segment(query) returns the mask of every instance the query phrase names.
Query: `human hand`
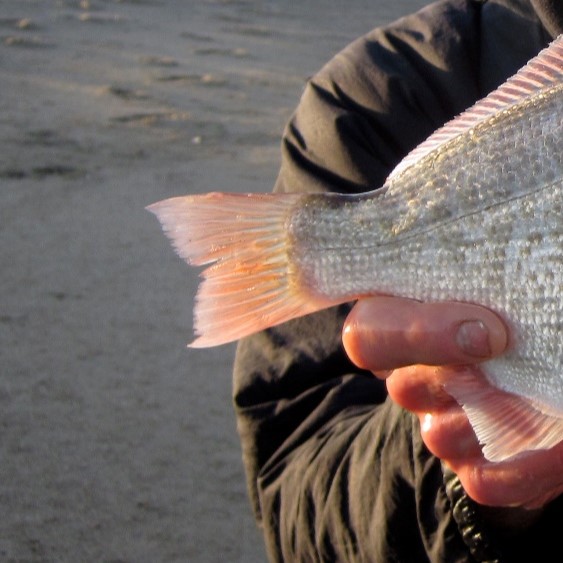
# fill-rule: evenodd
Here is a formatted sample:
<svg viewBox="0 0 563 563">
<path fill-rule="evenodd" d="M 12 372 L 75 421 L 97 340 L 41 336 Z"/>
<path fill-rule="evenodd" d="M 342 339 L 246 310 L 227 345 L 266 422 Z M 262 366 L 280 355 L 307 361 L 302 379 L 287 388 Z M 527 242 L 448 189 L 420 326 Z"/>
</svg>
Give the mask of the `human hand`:
<svg viewBox="0 0 563 563">
<path fill-rule="evenodd" d="M 551 449 L 534 451 L 499 463 L 490 462 L 484 458 L 476 437 L 462 408 L 444 389 L 445 384 L 461 373 L 484 380 L 476 364 L 502 353 L 507 345 L 508 337 L 504 323 L 490 310 L 474 305 L 458 303 L 423 303 L 394 297 L 374 297 L 360 300 L 349 315 L 343 331 L 343 342 L 350 359 L 360 367 L 371 371 L 385 379 L 390 396 L 398 404 L 417 415 L 421 424 L 422 438 L 431 452 L 446 463 L 458 476 L 468 495 L 481 504 L 492 506 L 520 506 L 537 509 L 563 492 L 563 443 Z"/>
</svg>

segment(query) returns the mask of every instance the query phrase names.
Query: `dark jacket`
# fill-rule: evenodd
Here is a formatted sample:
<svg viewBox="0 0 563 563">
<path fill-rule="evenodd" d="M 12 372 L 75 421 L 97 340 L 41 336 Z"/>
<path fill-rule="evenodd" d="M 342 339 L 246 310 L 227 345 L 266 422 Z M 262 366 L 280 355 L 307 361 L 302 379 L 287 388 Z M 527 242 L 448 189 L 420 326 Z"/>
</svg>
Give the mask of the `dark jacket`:
<svg viewBox="0 0 563 563">
<path fill-rule="evenodd" d="M 271 561 L 314 561 L 423 562 L 551 560 L 546 554 L 562 545 L 555 528 L 563 521 L 563 506 L 554 501 L 538 524 L 514 538 L 505 538 L 485 526 L 479 507 L 466 496 L 457 478 L 443 470 L 440 462 L 427 451 L 420 437 L 417 419 L 388 400 L 384 384 L 368 373 L 362 373 L 349 362 L 341 346 L 341 328 L 349 307 L 343 306 L 287 323 L 246 339 L 239 344 L 234 373 L 234 396 L 249 491 L 257 520 L 263 529 Z M 360 38 L 329 62 L 309 83 L 283 138 L 283 161 L 275 190 L 288 192 L 307 191 L 362 192 L 381 186 L 390 171 L 404 155 L 433 131 L 511 76 L 561 31 L 560 0 L 445 0 Z"/>
</svg>

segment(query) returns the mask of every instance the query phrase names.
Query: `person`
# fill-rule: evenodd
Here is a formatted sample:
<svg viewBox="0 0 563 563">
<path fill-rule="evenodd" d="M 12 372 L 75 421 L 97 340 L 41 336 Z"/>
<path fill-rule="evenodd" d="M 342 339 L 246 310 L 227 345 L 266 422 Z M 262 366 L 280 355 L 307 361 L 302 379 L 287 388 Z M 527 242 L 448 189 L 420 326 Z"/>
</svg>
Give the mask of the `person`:
<svg viewBox="0 0 563 563">
<path fill-rule="evenodd" d="M 422 303 L 390 297 L 370 297 L 283 324 L 240 341 L 234 365 L 234 400 L 250 496 L 257 521 L 263 529 L 268 555 L 272 561 L 416 561 L 548 561 L 560 558 L 559 523 L 563 518 L 563 445 L 494 464 L 485 460 L 461 407 L 443 389 L 443 383 L 462 372 L 480 378 L 479 362 L 502 353 L 510 335 L 495 313 L 476 305 L 456 303 Z M 282 163 L 275 190 L 282 192 L 307 191 L 363 192 L 379 186 L 401 158 L 434 130 L 498 86 L 563 31 L 563 3 L 558 0 L 441 0 L 384 28 L 374 30 L 344 49 L 309 81 L 298 108 L 284 133 Z"/>
</svg>

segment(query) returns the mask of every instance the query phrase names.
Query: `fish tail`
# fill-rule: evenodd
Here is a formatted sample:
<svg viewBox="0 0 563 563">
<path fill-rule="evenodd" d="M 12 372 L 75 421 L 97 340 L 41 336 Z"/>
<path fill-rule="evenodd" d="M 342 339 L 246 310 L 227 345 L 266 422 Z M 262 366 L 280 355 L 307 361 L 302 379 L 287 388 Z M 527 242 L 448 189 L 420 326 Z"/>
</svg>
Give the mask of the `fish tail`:
<svg viewBox="0 0 563 563">
<path fill-rule="evenodd" d="M 196 266 L 205 265 L 194 308 L 194 329 L 196 337 L 190 347 L 209 347 L 233 341 L 263 329 L 312 312 L 328 306 L 309 292 L 292 268 L 289 252 L 289 243 L 286 225 L 293 209 L 303 196 L 298 194 L 239 194 L 212 193 L 172 198 L 151 205 L 146 209 L 155 213 L 179 255 L 189 263 Z"/>
</svg>

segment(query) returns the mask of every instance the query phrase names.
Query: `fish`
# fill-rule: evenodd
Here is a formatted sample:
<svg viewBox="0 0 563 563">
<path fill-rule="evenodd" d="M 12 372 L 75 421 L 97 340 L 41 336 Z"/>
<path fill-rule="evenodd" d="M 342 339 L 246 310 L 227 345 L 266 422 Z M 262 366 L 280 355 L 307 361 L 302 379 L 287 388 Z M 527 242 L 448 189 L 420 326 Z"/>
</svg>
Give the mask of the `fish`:
<svg viewBox="0 0 563 563">
<path fill-rule="evenodd" d="M 506 354 L 481 364 L 486 382 L 461 375 L 445 387 L 464 409 L 488 460 L 498 462 L 535 450 L 551 448 L 563 440 L 563 346 L 562 339 L 563 253 L 563 38 L 562 34 L 502 85 L 431 135 L 399 163 L 381 187 L 364 194 L 304 193 L 213 193 L 172 197 L 147 207 L 157 216 L 179 255 L 192 265 L 205 266 L 195 302 L 194 323 L 196 337 L 192 347 L 216 346 L 313 312 L 375 294 L 395 295 L 425 301 L 458 301 L 481 304 L 497 312 L 510 327 L 511 341 Z"/>
</svg>

